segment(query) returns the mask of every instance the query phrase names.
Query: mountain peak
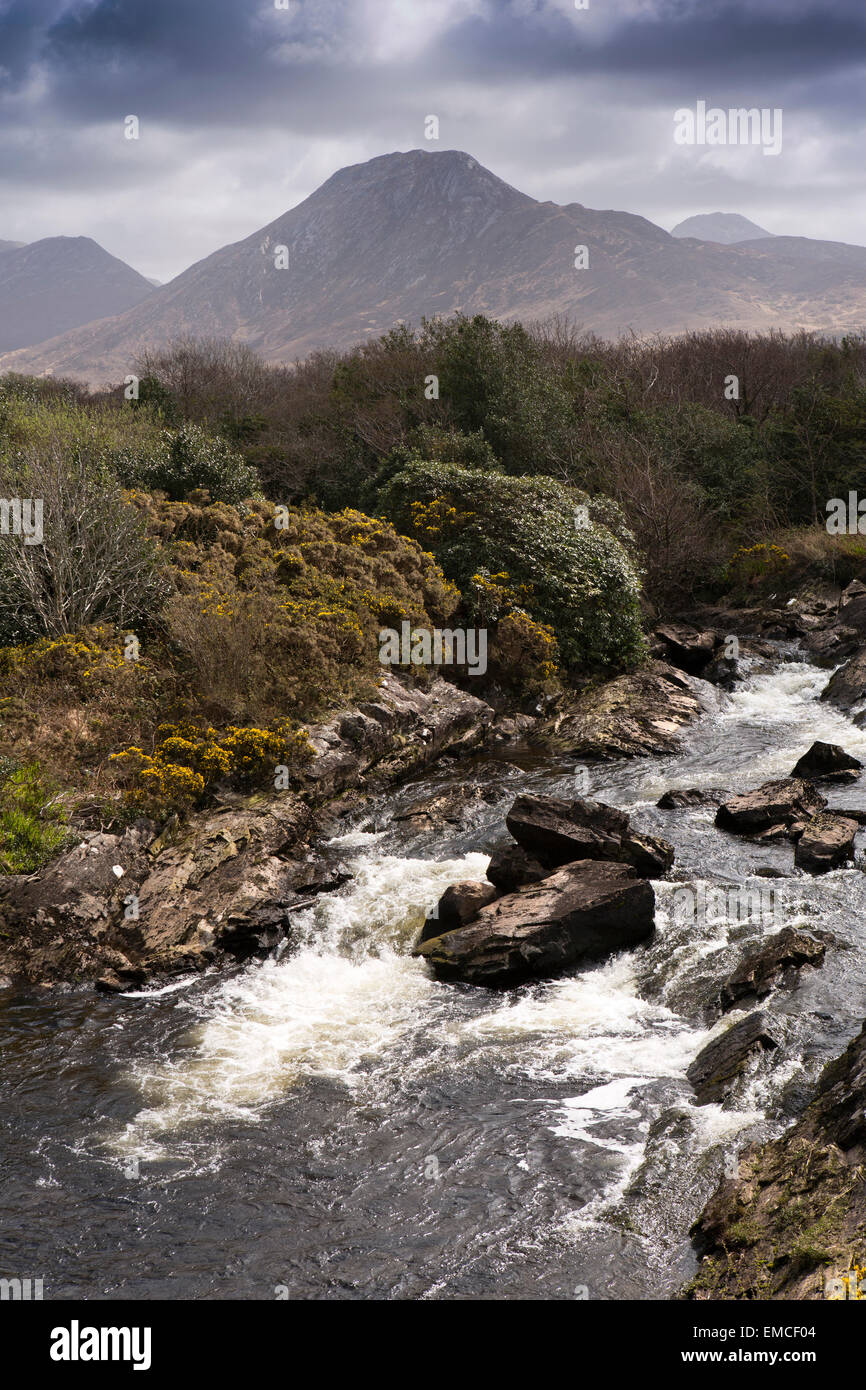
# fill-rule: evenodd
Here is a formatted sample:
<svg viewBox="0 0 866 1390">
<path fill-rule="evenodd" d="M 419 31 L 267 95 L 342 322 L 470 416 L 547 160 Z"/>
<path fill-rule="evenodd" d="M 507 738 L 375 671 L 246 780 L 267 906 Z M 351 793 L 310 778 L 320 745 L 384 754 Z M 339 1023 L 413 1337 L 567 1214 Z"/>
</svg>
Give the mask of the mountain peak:
<svg viewBox="0 0 866 1390">
<path fill-rule="evenodd" d="M 740 214 L 719 212 L 700 214 L 687 218 L 672 229 L 671 235 L 678 238 L 689 237 L 726 245 L 731 245 L 750 240 L 769 238 L 774 235 Z"/>
</svg>

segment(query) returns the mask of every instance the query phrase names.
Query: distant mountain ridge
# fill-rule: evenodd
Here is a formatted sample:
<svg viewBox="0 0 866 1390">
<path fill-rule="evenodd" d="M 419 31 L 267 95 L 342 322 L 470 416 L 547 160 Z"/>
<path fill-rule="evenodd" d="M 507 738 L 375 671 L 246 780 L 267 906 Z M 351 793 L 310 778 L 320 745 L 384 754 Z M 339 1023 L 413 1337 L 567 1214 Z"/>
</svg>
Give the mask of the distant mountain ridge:
<svg viewBox="0 0 866 1390">
<path fill-rule="evenodd" d="M 717 212 L 710 214 L 700 214 L 687 218 L 672 229 L 671 235 L 678 238 L 692 237 L 703 240 L 729 245 L 747 241 L 772 237 L 774 235 L 739 214 Z"/>
<path fill-rule="evenodd" d="M 608 338 L 627 331 L 669 333 L 726 325 L 754 329 L 860 331 L 866 324 L 866 248 L 794 237 L 767 237 L 732 245 L 675 237 L 641 216 L 538 201 L 510 186 L 463 152 L 416 150 L 382 156 L 338 171 L 304 201 L 247 238 L 214 252 L 122 313 L 0 358 L 0 369 L 74 375 L 97 383 L 119 380 L 131 370 L 140 352 L 184 335 L 228 337 L 246 343 L 273 361 L 290 362 L 322 347 L 344 349 L 406 321 L 461 311 L 530 322 L 561 314 Z"/>
<path fill-rule="evenodd" d="M 89 237 L 50 237 L 28 244 L 0 243 L 0 352 L 26 347 L 98 319 L 113 316 L 141 302 L 154 289 L 146 280 L 124 262 L 112 256 Z"/>
</svg>

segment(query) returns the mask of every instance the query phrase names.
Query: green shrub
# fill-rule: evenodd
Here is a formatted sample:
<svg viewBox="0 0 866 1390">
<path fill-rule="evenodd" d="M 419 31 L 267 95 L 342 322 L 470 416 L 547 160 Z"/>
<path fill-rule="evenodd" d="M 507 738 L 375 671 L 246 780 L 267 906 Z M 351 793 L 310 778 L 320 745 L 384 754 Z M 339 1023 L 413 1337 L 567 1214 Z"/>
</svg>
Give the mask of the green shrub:
<svg viewBox="0 0 866 1390">
<path fill-rule="evenodd" d="M 119 480 L 128 486 L 166 493 L 170 500 L 181 501 L 197 490 L 206 489 L 212 501 L 236 503 L 261 494 L 257 473 L 224 438 L 214 435 L 195 423 L 187 422 L 178 429 L 163 431 L 157 443 L 136 449 L 119 449 L 112 457 L 112 466 Z"/>
<path fill-rule="evenodd" d="M 504 576 L 509 587 L 524 590 L 529 615 L 553 629 L 564 666 L 574 671 L 603 667 L 617 669 L 634 662 L 643 652 L 637 570 L 624 544 L 599 517 L 612 521 L 615 508 L 609 499 L 594 500 L 578 490 L 548 478 L 514 478 L 495 472 L 416 458 L 381 487 L 379 506 L 398 528 L 429 546 L 446 574 L 462 590 L 469 618 L 487 621 L 489 592 L 475 581 L 477 575 Z"/>
<path fill-rule="evenodd" d="M 55 790 L 47 785 L 37 764 L 16 767 L 6 758 L 0 761 L 0 872 L 10 874 L 35 872 L 62 847 L 68 837 L 62 812 L 54 800 Z"/>
</svg>

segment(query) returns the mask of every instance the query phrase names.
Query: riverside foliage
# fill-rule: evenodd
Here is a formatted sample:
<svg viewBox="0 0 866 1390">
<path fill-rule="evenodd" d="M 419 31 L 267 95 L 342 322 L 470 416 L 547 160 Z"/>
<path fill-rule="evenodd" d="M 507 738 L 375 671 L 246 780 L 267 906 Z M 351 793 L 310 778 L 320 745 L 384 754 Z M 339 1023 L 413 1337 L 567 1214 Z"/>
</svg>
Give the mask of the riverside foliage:
<svg viewBox="0 0 866 1390">
<path fill-rule="evenodd" d="M 858 537 L 830 538 L 818 524 L 826 497 L 866 488 L 865 345 L 718 333 L 665 342 L 604 344 L 557 326 L 540 331 L 459 317 L 392 332 L 347 354 L 319 353 L 292 369 L 269 366 L 237 344 L 182 342 L 141 361 L 139 400 L 63 381 L 0 378 L 0 496 L 44 499 L 44 544 L 0 536 L 0 758 L 4 759 L 0 838 L 5 872 L 33 867 L 63 843 L 70 828 L 191 809 L 224 790 L 247 793 L 285 767 L 299 785 L 310 751 L 303 725 L 377 690 L 382 629 L 485 628 L 490 659 L 483 682 L 463 669 L 445 673 L 483 694 L 527 702 L 629 667 L 642 659 L 641 582 L 662 611 L 701 586 L 709 593 L 864 570 Z M 732 372 L 740 386 L 735 400 L 722 391 Z M 412 667 L 411 679 L 430 680 L 431 669 Z"/>
</svg>

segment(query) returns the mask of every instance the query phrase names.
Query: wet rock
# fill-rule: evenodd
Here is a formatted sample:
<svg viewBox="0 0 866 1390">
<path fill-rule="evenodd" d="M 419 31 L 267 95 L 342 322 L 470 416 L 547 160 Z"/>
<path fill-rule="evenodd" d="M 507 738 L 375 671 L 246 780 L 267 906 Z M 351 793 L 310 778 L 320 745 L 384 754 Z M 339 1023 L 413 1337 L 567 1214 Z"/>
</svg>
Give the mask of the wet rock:
<svg viewBox="0 0 866 1390">
<path fill-rule="evenodd" d="M 826 800 L 811 784 L 801 779 L 792 777 L 767 782 L 757 789 L 734 797 L 720 806 L 715 819 L 716 826 L 736 834 L 769 838 L 779 838 L 790 833 L 793 827 L 806 822 L 826 806 Z"/>
<path fill-rule="evenodd" d="M 497 897 L 497 890 L 489 883 L 466 880 L 449 886 L 439 900 L 435 911 L 427 918 L 418 942 L 427 940 L 463 926 L 473 920 L 481 909 Z"/>
<path fill-rule="evenodd" d="M 856 650 L 861 640 L 857 630 L 838 624 L 832 627 L 823 627 L 803 635 L 801 639 L 801 645 L 809 660 L 818 666 L 827 667 L 835 666 L 850 657 Z"/>
<path fill-rule="evenodd" d="M 632 831 L 628 816 L 620 810 L 592 800 L 578 798 L 571 801 L 523 794 L 516 799 L 506 818 L 506 827 L 521 847 L 549 869 L 581 859 L 607 860 L 631 864 L 644 877 L 660 877 L 672 866 L 674 849 L 664 840 Z"/>
<path fill-rule="evenodd" d="M 862 726 L 866 719 L 866 647 L 861 646 L 855 652 L 831 677 L 820 698 L 847 712 L 854 722 Z"/>
<path fill-rule="evenodd" d="M 677 809 L 707 805 L 717 805 L 727 797 L 729 792 L 716 788 L 690 788 L 686 789 L 671 789 L 664 793 L 655 804 L 661 809 Z"/>
<path fill-rule="evenodd" d="M 582 758 L 606 759 L 668 753 L 678 750 L 683 729 L 701 715 L 707 706 L 697 683 L 667 663 L 652 660 L 639 670 L 612 680 L 584 695 L 567 711 L 548 724 L 540 726 L 537 737 L 549 747 Z"/>
<path fill-rule="evenodd" d="M 763 1145 L 751 1145 L 739 1158 L 738 1177 L 722 1181 L 690 1231 L 703 1262 L 698 1274 L 681 1296 L 688 1299 L 841 1300 L 866 1294 L 866 1261 L 856 1255 L 863 1250 L 863 1233 L 866 1228 L 866 1191 L 861 1166 L 866 1158 L 866 1024 L 844 1053 L 824 1069 L 814 1097 L 797 1121 L 781 1137 Z"/>
<path fill-rule="evenodd" d="M 530 885 L 483 908 L 472 923 L 425 942 L 417 950 L 441 980 L 500 987 L 551 974 L 583 960 L 596 959 L 633 946 L 648 938 L 654 930 L 654 896 L 651 886 L 627 865 L 586 860 L 565 866 L 538 884 Z"/>
<path fill-rule="evenodd" d="M 860 636 L 866 636 L 866 584 L 855 579 L 846 587 L 841 596 L 839 610 L 839 622 L 855 630 Z"/>
<path fill-rule="evenodd" d="M 854 855 L 854 839 L 860 828 L 857 820 L 824 812 L 815 816 L 807 825 L 798 840 L 795 849 L 795 865 L 813 874 L 826 872 L 852 859 Z"/>
<path fill-rule="evenodd" d="M 441 678 L 434 679 L 427 689 L 404 684 L 390 673 L 382 679 L 376 701 L 360 703 L 357 710 L 340 712 L 327 722 L 310 728 L 309 736 L 316 755 L 304 774 L 304 782 L 315 800 L 320 801 L 359 782 L 386 782 L 428 765 L 446 753 L 463 753 L 483 743 L 495 716 L 492 707 Z"/>
<path fill-rule="evenodd" d="M 729 692 L 733 690 L 742 678 L 743 672 L 740 662 L 736 659 L 722 653 L 715 656 L 711 662 L 701 671 L 701 678 Z"/>
<path fill-rule="evenodd" d="M 731 1027 L 704 1047 L 687 1070 L 687 1076 L 695 1091 L 698 1104 L 718 1102 L 725 1098 L 738 1076 L 744 1071 L 756 1051 L 777 1048 L 781 1040 L 772 1029 L 765 1014 L 756 1012 Z"/>
<path fill-rule="evenodd" d="M 721 643 L 721 637 L 713 631 L 702 631 L 687 624 L 667 624 L 657 628 L 654 635 L 657 645 L 657 654 L 675 666 L 693 675 L 701 674 L 711 661 L 717 648 Z"/>
<path fill-rule="evenodd" d="M 500 893 L 511 893 L 519 888 L 538 881 L 545 877 L 550 871 L 518 845 L 513 844 L 494 851 L 486 872 L 487 877 Z"/>
<path fill-rule="evenodd" d="M 393 814 L 393 823 L 409 823 L 420 828 L 435 828 L 450 825 L 463 825 L 469 823 L 477 810 L 490 803 L 496 801 L 500 793 L 498 788 L 468 783 L 462 783 L 448 788 L 438 795 L 415 802 Z"/>
<path fill-rule="evenodd" d="M 791 772 L 791 776 L 817 781 L 855 781 L 863 765 L 859 760 L 845 752 L 840 746 L 816 740 L 798 760 Z"/>
<path fill-rule="evenodd" d="M 827 943 L 795 928 L 787 927 L 762 943 L 758 949 L 747 956 L 721 987 L 720 1000 L 723 1010 L 729 1010 L 745 998 L 764 998 L 785 977 L 791 985 L 796 982 L 799 967 L 806 965 L 817 967 L 824 962 Z"/>
</svg>

